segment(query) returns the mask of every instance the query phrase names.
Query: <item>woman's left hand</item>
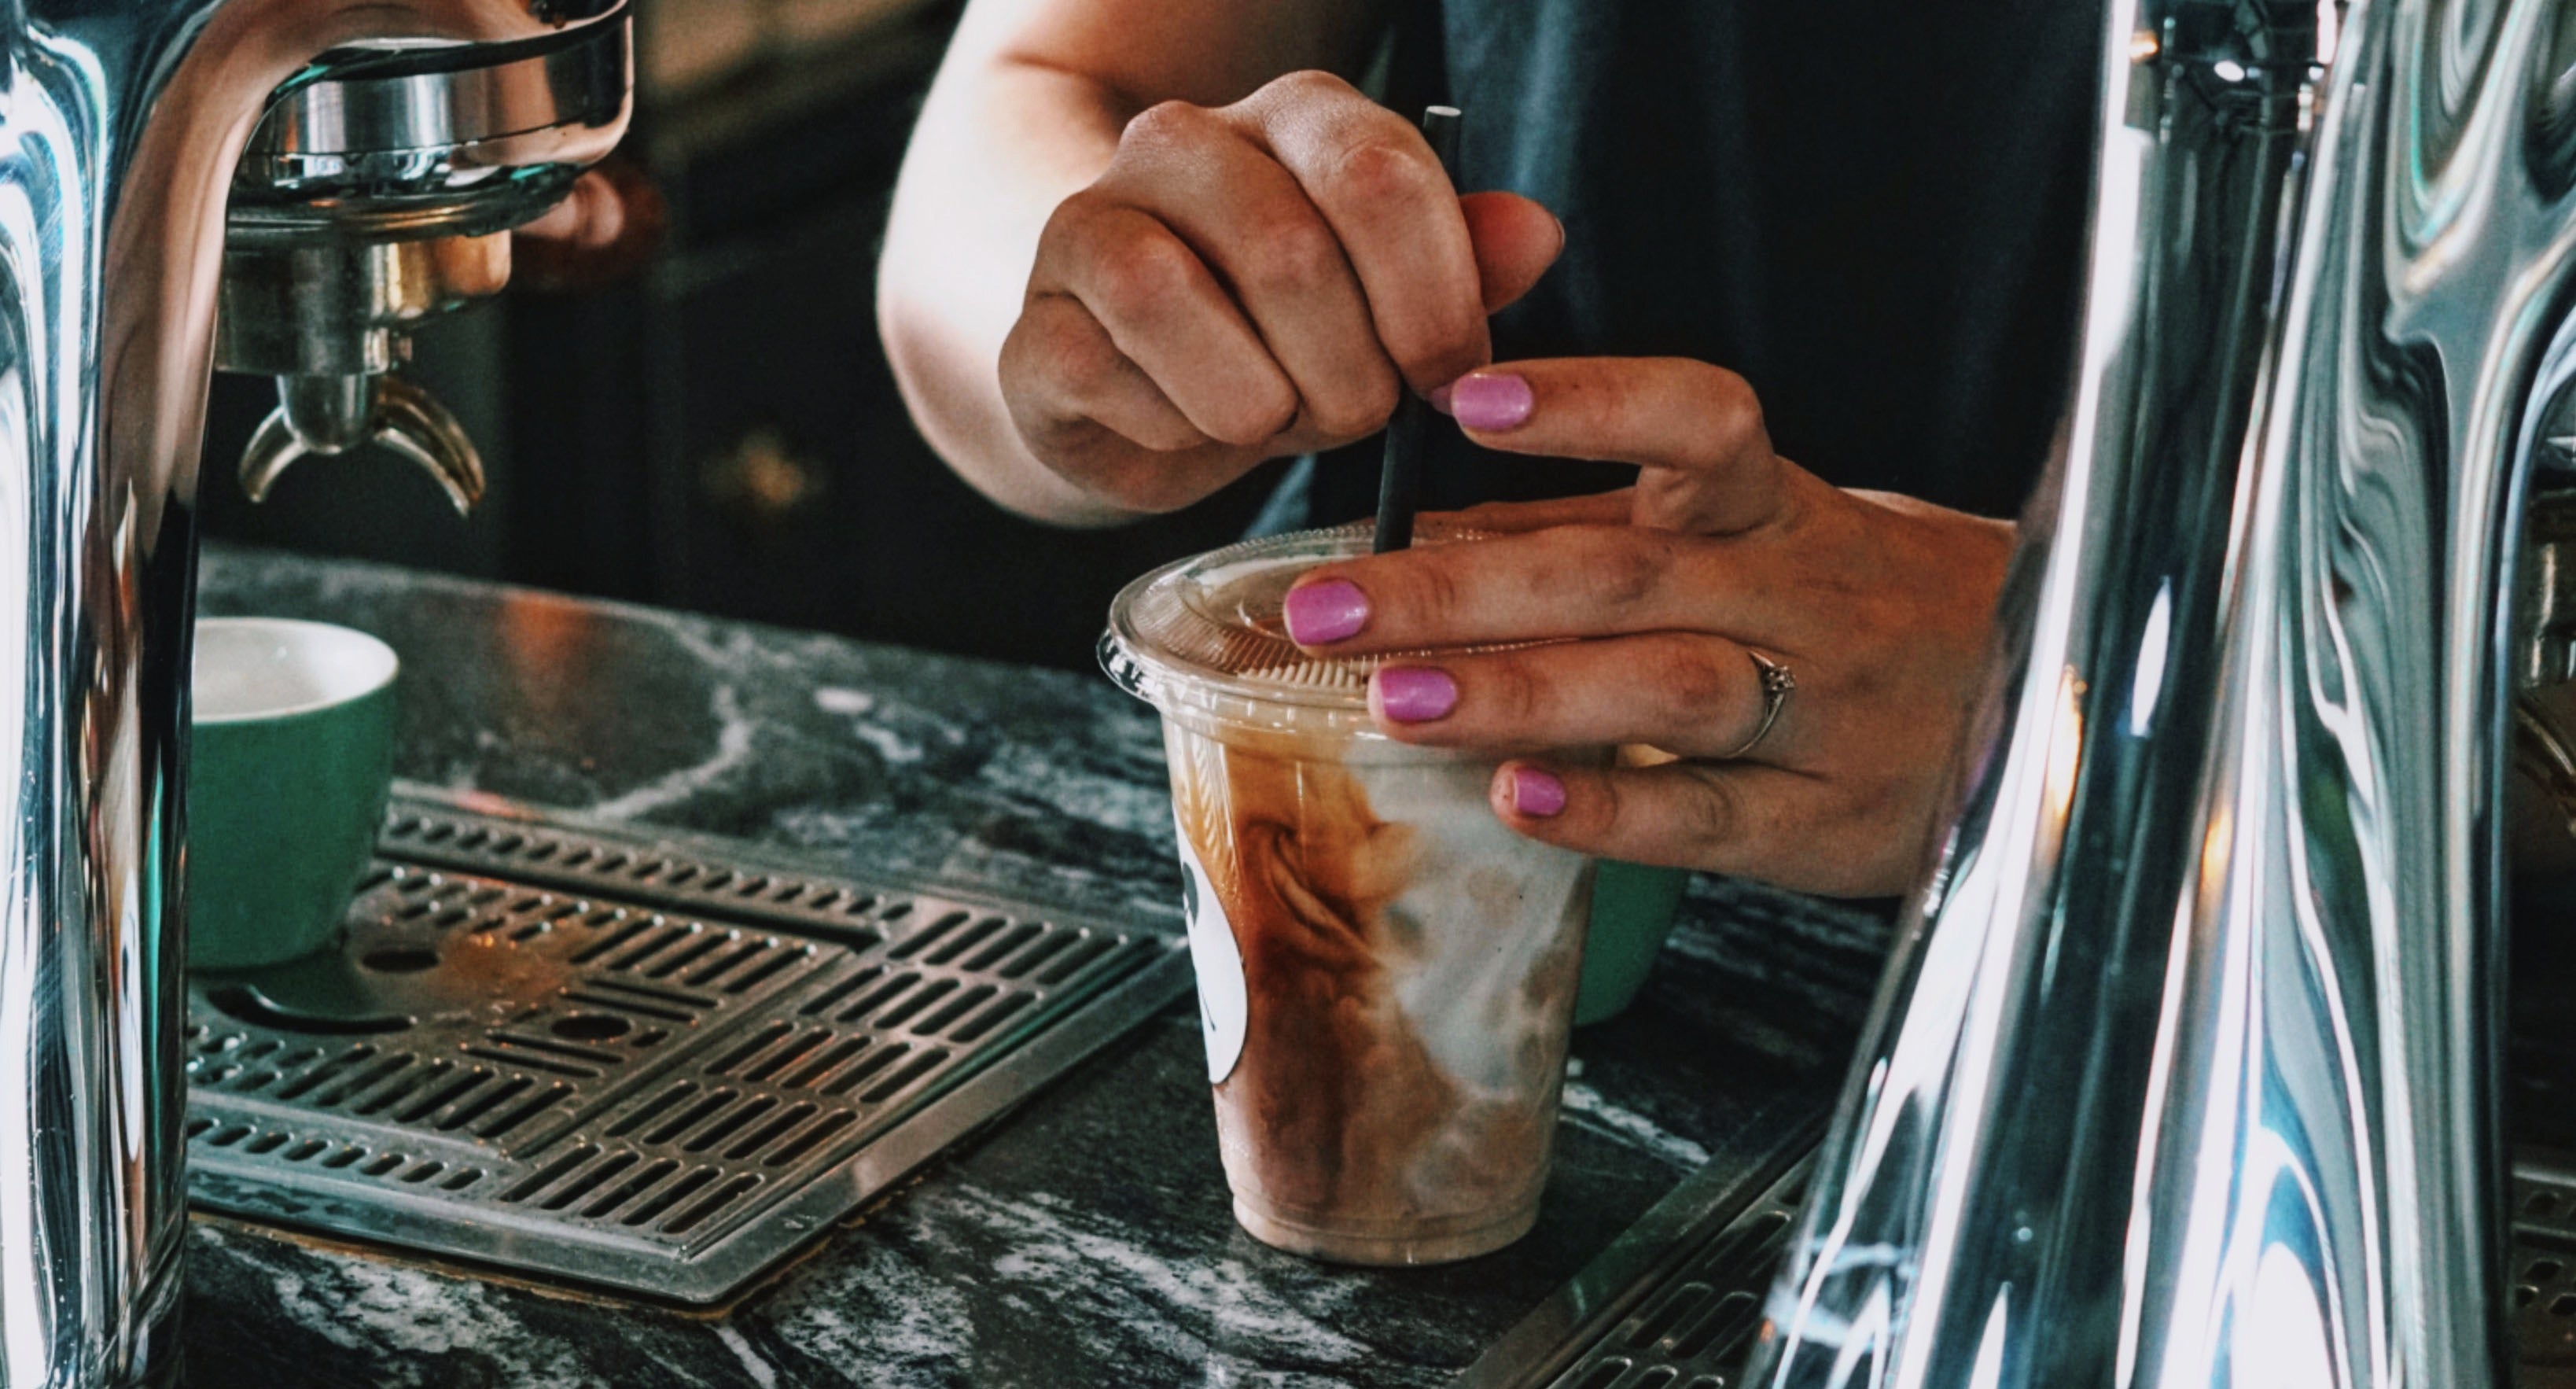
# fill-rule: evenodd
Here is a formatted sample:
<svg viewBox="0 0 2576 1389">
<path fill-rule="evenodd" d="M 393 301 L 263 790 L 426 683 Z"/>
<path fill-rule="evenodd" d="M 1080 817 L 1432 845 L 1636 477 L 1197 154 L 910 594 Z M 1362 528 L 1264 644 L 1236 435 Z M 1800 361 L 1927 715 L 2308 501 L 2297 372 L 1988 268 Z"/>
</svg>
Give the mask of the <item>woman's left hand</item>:
<svg viewBox="0 0 2576 1389">
<path fill-rule="evenodd" d="M 1855 896 L 1902 892 L 1922 864 L 1986 653 L 1991 616 L 2013 543 L 2014 527 L 1894 495 L 1840 490 L 1774 454 L 1751 388 L 1728 371 L 1686 359 L 1530 360 L 1471 372 L 1439 398 L 1475 442 L 1503 451 L 1640 464 L 1637 488 L 1573 501 L 1479 507 L 1455 519 L 1498 536 L 1482 543 L 1422 548 L 1318 568 L 1288 597 L 1289 634 L 1310 650 L 1340 654 L 1419 651 L 1514 642 L 1552 642 L 1496 653 L 1406 658 L 1377 672 L 1369 697 L 1379 727 L 1405 742 L 1516 751 L 1610 744 L 1650 744 L 1682 759 L 1650 768 L 1610 768 L 1523 758 L 1503 763 L 1490 790 L 1495 812 L 1520 833 L 1604 857 L 1715 870 L 1818 893 Z M 1766 699 L 1756 651 L 1788 670 L 1796 682 L 1760 739 Z"/>
</svg>

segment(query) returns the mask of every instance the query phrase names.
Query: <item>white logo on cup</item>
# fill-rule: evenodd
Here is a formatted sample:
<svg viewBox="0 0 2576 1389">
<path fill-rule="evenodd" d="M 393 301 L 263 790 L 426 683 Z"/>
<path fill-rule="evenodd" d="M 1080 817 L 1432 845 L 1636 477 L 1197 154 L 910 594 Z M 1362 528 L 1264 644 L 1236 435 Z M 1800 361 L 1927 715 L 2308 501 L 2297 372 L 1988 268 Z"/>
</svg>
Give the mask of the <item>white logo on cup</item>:
<svg viewBox="0 0 2576 1389">
<path fill-rule="evenodd" d="M 1178 835 L 1185 880 L 1185 907 L 1211 1084 L 1222 1083 L 1232 1072 L 1243 1050 L 1247 1028 L 1248 1000 L 1242 962 L 1229 919 L 1185 830 Z"/>
</svg>

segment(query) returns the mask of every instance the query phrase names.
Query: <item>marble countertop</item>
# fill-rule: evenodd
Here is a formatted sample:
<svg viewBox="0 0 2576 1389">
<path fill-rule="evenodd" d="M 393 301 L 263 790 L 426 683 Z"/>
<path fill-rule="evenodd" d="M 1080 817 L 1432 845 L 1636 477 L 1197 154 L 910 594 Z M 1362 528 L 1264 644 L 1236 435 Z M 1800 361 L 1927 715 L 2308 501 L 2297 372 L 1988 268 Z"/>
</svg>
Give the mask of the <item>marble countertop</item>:
<svg viewBox="0 0 2576 1389">
<path fill-rule="evenodd" d="M 204 1218 L 192 1227 L 186 1335 L 190 1386 L 610 1386 L 1429 1385 L 1444 1382 L 1690 1172 L 1708 1163 L 1751 1163 L 1828 1106 L 1885 948 L 1884 926 L 1867 914 L 1704 879 L 1643 998 L 1623 1017 L 1577 1033 L 1555 1171 L 1537 1231 L 1508 1251 L 1442 1269 L 1366 1271 L 1326 1267 L 1269 1250 L 1235 1229 L 1226 1202 L 1194 1013 L 1173 1008 L 964 1143 L 719 1316 L 607 1301 Z M 1169 914 L 1180 890 L 1156 720 L 1105 682 L 355 564 L 217 548 L 204 564 L 202 611 L 320 618 L 377 633 L 404 658 L 399 775 L 448 794 L 497 796 L 604 820 L 730 836 L 829 871 L 1004 895 L 1070 910 Z"/>
</svg>

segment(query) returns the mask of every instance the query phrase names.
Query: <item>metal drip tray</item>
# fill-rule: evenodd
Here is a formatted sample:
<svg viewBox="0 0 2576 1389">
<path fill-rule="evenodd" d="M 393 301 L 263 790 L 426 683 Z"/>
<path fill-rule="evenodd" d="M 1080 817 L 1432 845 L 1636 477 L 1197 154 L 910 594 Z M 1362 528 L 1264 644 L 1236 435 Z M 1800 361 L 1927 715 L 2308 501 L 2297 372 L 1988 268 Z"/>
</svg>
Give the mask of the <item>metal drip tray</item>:
<svg viewBox="0 0 2576 1389">
<path fill-rule="evenodd" d="M 2516 1383 L 2523 1389 L 2565 1389 L 2576 1384 L 2576 1170 L 2563 1155 L 2526 1153 L 2515 1163 L 2511 1195 L 2514 1238 L 2506 1288 L 2520 1368 Z"/>
<path fill-rule="evenodd" d="M 1803 1159 L 1782 1172 L 1776 1165 L 1726 1176 L 1713 1167 L 1686 1181 L 1555 1297 L 1535 1311 L 1455 1380 L 1455 1389 L 1727 1389 L 1761 1324 L 1761 1305 L 1786 1247 L 1807 1176 Z"/>
<path fill-rule="evenodd" d="M 1804 1163 L 1765 1187 L 1762 1173 L 1722 1180 L 1714 1170 L 1687 1181 L 1563 1291 L 1525 1320 L 1457 1379 L 1456 1389 L 1731 1389 L 1761 1325 L 1761 1304 L 1785 1251 L 1806 1175 Z M 2518 1359 L 2516 1389 L 2576 1389 L 2576 1163 L 2560 1155 L 2528 1152 L 2516 1162 L 2512 1182 L 2513 1236 L 2507 1285 Z"/>
<path fill-rule="evenodd" d="M 192 1200 L 216 1210 L 664 1298 L 717 1301 L 931 1155 L 1186 991 L 1190 973 L 1177 921 L 1169 933 L 835 879 L 728 866 L 706 850 L 398 802 L 350 915 L 343 949 L 265 969 L 190 978 L 188 1165 Z"/>
</svg>

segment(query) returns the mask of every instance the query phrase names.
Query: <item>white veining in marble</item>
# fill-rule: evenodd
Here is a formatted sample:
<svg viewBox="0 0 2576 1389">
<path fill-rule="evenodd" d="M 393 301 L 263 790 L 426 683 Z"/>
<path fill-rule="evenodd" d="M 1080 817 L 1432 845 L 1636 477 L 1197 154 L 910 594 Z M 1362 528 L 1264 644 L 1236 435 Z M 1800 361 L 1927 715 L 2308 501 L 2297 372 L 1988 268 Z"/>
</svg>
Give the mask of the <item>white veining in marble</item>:
<svg viewBox="0 0 2576 1389">
<path fill-rule="evenodd" d="M 556 1389 L 608 1389 L 608 1382 L 585 1367 L 579 1347 L 535 1332 L 478 1284 L 456 1280 L 423 1269 L 373 1259 L 346 1258 L 327 1266 L 328 1287 L 309 1285 L 308 1274 L 321 1277 L 320 1266 L 299 1260 L 303 1272 L 273 1268 L 267 1278 L 278 1308 L 288 1320 L 339 1345 L 369 1355 L 382 1375 L 382 1389 L 405 1389 L 453 1382 L 451 1368 L 436 1361 L 458 1351 L 473 1352 L 507 1364 L 528 1383 L 542 1382 Z M 213 1241 L 224 1245 L 243 1238 L 216 1232 Z"/>
<path fill-rule="evenodd" d="M 927 751 L 919 741 L 906 737 L 893 729 L 875 723 L 857 722 L 850 727 L 851 735 L 872 750 L 888 766 L 901 767 L 920 763 Z"/>
<path fill-rule="evenodd" d="M 820 1363 L 841 1368 L 854 1382 L 885 1389 L 945 1389 L 954 1382 L 960 1329 L 974 1325 L 974 1306 L 961 1288 L 925 1278 L 890 1247 L 862 1235 L 846 1242 L 850 1257 L 818 1269 L 797 1284 L 794 1313 L 777 1320 L 775 1334 L 781 1342 Z"/>
<path fill-rule="evenodd" d="M 827 685 L 814 691 L 812 700 L 819 711 L 841 717 L 861 717 L 869 714 L 878 706 L 877 696 L 865 691 Z"/>
<path fill-rule="evenodd" d="M 1069 767 L 1033 745 L 1013 745 L 998 750 L 979 770 L 980 780 L 1016 796 L 1051 807 L 1067 816 L 1118 831 L 1169 836 L 1173 813 L 1169 796 L 1161 784 L 1139 785 L 1135 781 Z"/>
<path fill-rule="evenodd" d="M 1570 1121 L 1647 1149 L 1683 1171 L 1694 1171 L 1707 1163 L 1710 1155 L 1704 1146 L 1669 1131 L 1646 1116 L 1606 1100 L 1599 1092 L 1570 1073 L 1562 1091 L 1561 1108 Z"/>
<path fill-rule="evenodd" d="M 733 1353 L 758 1389 L 777 1389 L 779 1382 L 777 1370 L 766 1361 L 737 1328 L 723 1323 L 717 1323 L 714 1328 L 716 1338 Z"/>
<path fill-rule="evenodd" d="M 1116 1303 L 1104 1325 L 1121 1337 L 1143 1337 L 1177 1358 L 1192 1359 L 1207 1353 L 1203 1330 L 1216 1334 L 1232 1349 L 1251 1345 L 1312 1362 L 1351 1363 L 1370 1354 L 1369 1346 L 1334 1329 L 1340 1311 L 1357 1295 L 1355 1284 L 1322 1285 L 1311 1302 L 1291 1301 L 1277 1285 L 1249 1276 L 1244 1266 L 1231 1260 L 1182 1262 L 1159 1257 L 1130 1230 L 1094 1228 L 1100 1218 L 1049 1193 L 1011 1199 L 975 1192 L 966 1198 L 989 1230 L 1007 1238 L 1013 1249 L 994 1263 L 994 1275 L 1059 1296 L 1082 1296 Z"/>
<path fill-rule="evenodd" d="M 758 726 L 744 715 L 737 692 L 732 685 L 716 685 L 710 693 L 710 711 L 719 724 L 715 747 L 707 760 L 674 771 L 616 797 L 588 808 L 587 815 L 609 821 L 631 820 L 684 802 L 718 786 L 751 765 Z"/>
</svg>

